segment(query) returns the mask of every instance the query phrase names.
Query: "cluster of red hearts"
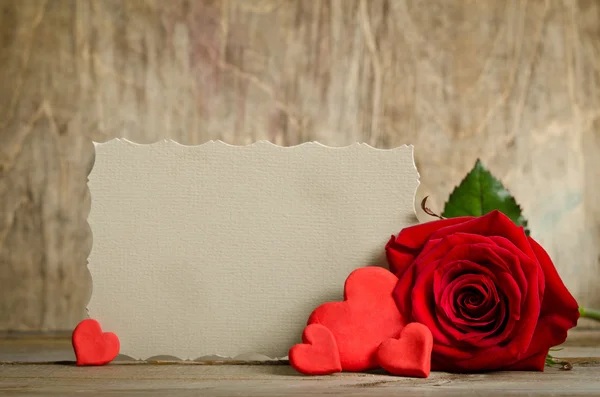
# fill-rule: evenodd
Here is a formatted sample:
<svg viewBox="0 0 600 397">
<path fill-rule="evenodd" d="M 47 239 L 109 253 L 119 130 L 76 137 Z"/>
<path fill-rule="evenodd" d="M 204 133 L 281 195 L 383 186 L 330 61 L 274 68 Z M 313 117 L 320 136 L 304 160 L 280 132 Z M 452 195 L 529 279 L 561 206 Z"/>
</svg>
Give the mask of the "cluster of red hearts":
<svg viewBox="0 0 600 397">
<path fill-rule="evenodd" d="M 299 372 L 311 375 L 321 375 L 344 371 L 356 372 L 382 368 L 395 376 L 428 377 L 431 370 L 454 372 L 476 372 L 500 370 L 543 370 L 549 349 L 564 342 L 569 329 L 576 326 L 579 316 L 578 304 L 563 283 L 546 251 L 510 219 L 497 210 L 480 217 L 458 217 L 424 223 L 403 229 L 397 236 L 392 236 L 385 248 L 389 270 L 378 267 L 363 267 L 351 273 L 344 284 L 344 301 L 324 303 L 312 312 L 302 337 L 304 343 L 291 347 L 289 354 L 290 363 Z M 101 365 L 112 361 L 120 351 L 117 335 L 102 332 L 98 323 L 92 319 L 81 322 L 73 333 L 73 344 L 79 365 Z"/>
<path fill-rule="evenodd" d="M 314 310 L 302 335 L 303 343 L 293 346 L 289 352 L 290 364 L 299 372 L 310 375 L 324 375 L 344 371 L 360 372 L 380 367 L 395 375 L 417 377 L 428 377 L 430 372 L 433 337 L 428 327 L 416 322 L 405 325 L 396 305 L 392 293 L 399 279 L 386 269 L 375 267 L 367 267 L 353 271 L 346 281 L 344 290 L 345 302 L 332 302 L 323 304 Z"/>
</svg>

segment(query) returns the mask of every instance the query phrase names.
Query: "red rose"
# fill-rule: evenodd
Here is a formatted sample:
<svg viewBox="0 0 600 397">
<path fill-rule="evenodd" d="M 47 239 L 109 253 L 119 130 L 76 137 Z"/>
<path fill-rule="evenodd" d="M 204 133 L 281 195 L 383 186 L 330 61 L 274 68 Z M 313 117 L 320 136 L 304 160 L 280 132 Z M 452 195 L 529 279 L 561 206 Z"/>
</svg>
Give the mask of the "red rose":
<svg viewBox="0 0 600 397">
<path fill-rule="evenodd" d="M 393 236 L 385 247 L 390 270 L 400 278 L 393 294 L 399 309 L 408 322 L 419 322 L 428 326 L 434 337 L 432 369 L 455 372 L 499 370 L 543 370 L 548 349 L 564 342 L 569 329 L 575 326 L 579 317 L 578 304 L 563 284 L 549 256 L 540 245 L 502 213 L 495 211 L 481 217 L 462 217 L 430 222 L 403 229 L 397 237 Z"/>
</svg>

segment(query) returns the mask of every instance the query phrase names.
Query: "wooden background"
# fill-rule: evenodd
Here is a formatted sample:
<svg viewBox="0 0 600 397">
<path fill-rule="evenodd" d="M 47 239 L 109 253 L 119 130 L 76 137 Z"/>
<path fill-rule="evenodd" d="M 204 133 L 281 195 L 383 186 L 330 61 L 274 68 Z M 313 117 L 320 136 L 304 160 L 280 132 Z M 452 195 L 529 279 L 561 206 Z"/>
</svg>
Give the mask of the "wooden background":
<svg viewBox="0 0 600 397">
<path fill-rule="evenodd" d="M 313 139 L 335 147 L 361 141 L 383 148 L 413 143 L 423 184 L 418 195 L 433 194 L 433 208 L 439 210 L 451 190 L 479 157 L 514 193 L 523 206 L 534 236 L 548 249 L 565 281 L 582 304 L 600 306 L 600 107 L 600 2 L 593 0 L 243 0 L 0 0 L 0 330 L 70 329 L 83 317 L 91 285 L 85 266 L 92 239 L 85 222 L 90 203 L 84 184 L 94 156 L 91 142 L 123 137 L 145 143 L 168 137 L 189 145 L 215 139 L 242 145 L 263 138 L 282 145 L 293 145 Z"/>
</svg>

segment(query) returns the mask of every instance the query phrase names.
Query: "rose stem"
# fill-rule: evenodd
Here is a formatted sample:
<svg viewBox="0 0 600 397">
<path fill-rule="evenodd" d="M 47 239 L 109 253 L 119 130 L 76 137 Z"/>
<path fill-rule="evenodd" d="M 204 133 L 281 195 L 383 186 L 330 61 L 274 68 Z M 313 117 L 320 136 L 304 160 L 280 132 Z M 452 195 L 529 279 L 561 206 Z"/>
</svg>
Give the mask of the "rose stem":
<svg viewBox="0 0 600 397">
<path fill-rule="evenodd" d="M 579 309 L 580 317 L 592 319 L 598 321 L 600 321 L 600 310 L 591 309 L 580 307 Z"/>
<path fill-rule="evenodd" d="M 421 203 L 421 207 L 424 212 L 428 215 L 438 218 L 441 220 L 446 219 L 440 215 L 439 215 L 434 212 L 429 208 L 426 205 L 427 200 L 429 196 L 425 196 L 422 201 Z"/>
</svg>

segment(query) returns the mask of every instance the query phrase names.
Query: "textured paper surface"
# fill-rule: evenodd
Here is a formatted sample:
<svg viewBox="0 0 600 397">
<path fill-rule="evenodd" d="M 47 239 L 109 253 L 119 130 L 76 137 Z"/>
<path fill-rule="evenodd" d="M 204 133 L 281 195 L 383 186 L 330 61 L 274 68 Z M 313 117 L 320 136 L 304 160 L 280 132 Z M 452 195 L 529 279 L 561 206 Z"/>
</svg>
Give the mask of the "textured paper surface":
<svg viewBox="0 0 600 397">
<path fill-rule="evenodd" d="M 342 299 L 344 278 L 355 268 L 371 265 L 385 266 L 384 247 L 390 236 L 404 227 L 415 223 L 414 198 L 418 180 L 411 145 L 383 151 L 359 143 L 346 147 L 333 149 L 314 142 L 292 147 L 282 147 L 263 141 L 247 146 L 232 146 L 215 140 L 198 146 L 184 146 L 169 140 L 141 146 L 122 139 L 96 145 L 96 161 L 89 178 L 92 206 L 89 221 L 93 235 L 93 247 L 88 266 L 93 280 L 93 293 L 88 307 L 90 317 L 97 319 L 105 329 L 116 333 L 121 341 L 121 353 L 140 360 L 162 354 L 189 360 L 215 354 L 228 357 L 257 353 L 270 357 L 286 357 L 289 348 L 299 341 L 308 316 L 315 307 L 324 302 Z"/>
</svg>

